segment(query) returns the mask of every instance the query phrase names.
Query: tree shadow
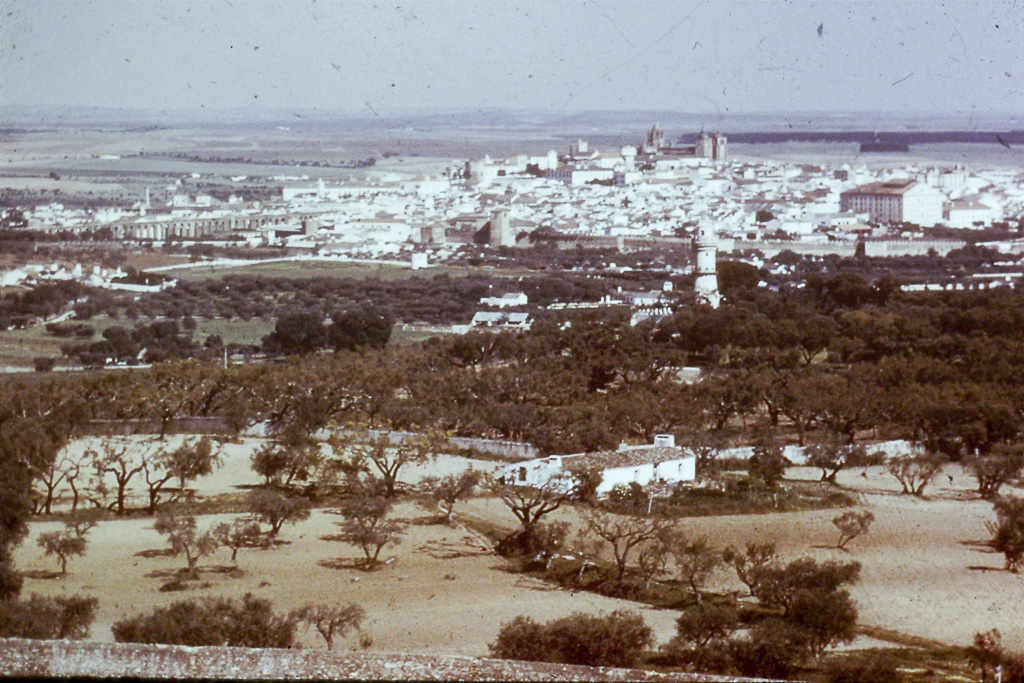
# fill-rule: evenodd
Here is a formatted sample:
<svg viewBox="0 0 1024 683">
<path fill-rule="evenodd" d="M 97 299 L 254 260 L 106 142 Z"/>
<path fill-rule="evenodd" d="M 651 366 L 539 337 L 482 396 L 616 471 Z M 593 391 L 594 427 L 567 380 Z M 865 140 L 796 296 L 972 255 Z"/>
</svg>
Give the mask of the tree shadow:
<svg viewBox="0 0 1024 683">
<path fill-rule="evenodd" d="M 443 515 L 429 515 L 429 516 L 410 518 L 397 518 L 393 521 L 412 526 L 431 526 L 445 523 L 445 519 Z"/>
<path fill-rule="evenodd" d="M 199 590 L 212 587 L 213 583 L 200 581 L 193 579 L 174 579 L 161 585 L 158 590 L 160 592 L 177 592 L 195 590 Z"/>
<path fill-rule="evenodd" d="M 968 565 L 967 569 L 972 571 L 993 572 L 1002 572 L 1009 571 L 1002 567 L 996 567 L 980 565 Z"/>
<path fill-rule="evenodd" d="M 466 536 L 460 541 L 431 540 L 415 548 L 433 558 L 442 560 L 493 555 L 494 551 L 488 547 L 483 547 L 473 536 Z"/>
<path fill-rule="evenodd" d="M 52 580 L 62 578 L 63 575 L 58 571 L 36 570 L 29 570 L 27 571 L 20 572 L 23 577 L 42 580 Z"/>
<path fill-rule="evenodd" d="M 137 552 L 135 556 L 149 559 L 159 557 L 171 557 L 175 554 L 172 550 L 165 548 L 160 549 L 149 549 Z"/>
<path fill-rule="evenodd" d="M 222 574 L 229 576 L 231 578 L 241 578 L 247 575 L 245 571 L 233 565 L 212 565 L 214 566 L 203 567 L 200 571 L 205 573 Z"/>
<path fill-rule="evenodd" d="M 834 544 L 818 544 L 810 546 L 813 549 L 836 550 L 849 554 L 851 551 L 847 548 L 838 546 Z"/>
<path fill-rule="evenodd" d="M 999 554 L 996 550 L 991 547 L 990 541 L 970 540 L 959 540 L 960 545 L 968 547 L 971 551 L 988 554 Z"/>
<path fill-rule="evenodd" d="M 331 558 L 333 559 L 318 560 L 317 565 L 323 567 L 335 570 L 354 570 L 367 571 L 366 559 L 356 558 Z"/>
</svg>

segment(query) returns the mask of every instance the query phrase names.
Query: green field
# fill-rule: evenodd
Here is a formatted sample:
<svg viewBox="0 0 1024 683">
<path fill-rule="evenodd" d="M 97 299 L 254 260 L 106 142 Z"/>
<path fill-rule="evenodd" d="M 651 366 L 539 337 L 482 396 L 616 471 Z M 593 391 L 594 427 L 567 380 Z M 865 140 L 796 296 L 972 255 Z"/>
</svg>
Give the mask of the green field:
<svg viewBox="0 0 1024 683">
<path fill-rule="evenodd" d="M 274 322 L 257 318 L 247 320 L 197 319 L 197 327 L 193 337 L 197 342 L 202 343 L 211 334 L 220 336 L 225 344 L 250 344 L 259 345 L 263 337 L 273 332 Z"/>
</svg>

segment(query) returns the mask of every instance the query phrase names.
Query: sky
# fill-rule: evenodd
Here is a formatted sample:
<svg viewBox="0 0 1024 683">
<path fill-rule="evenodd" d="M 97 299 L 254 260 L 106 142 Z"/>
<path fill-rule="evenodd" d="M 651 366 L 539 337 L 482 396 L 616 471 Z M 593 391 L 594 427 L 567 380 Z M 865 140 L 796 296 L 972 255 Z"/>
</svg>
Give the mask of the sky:
<svg viewBox="0 0 1024 683">
<path fill-rule="evenodd" d="M 256 0 L 0 0 L 0 106 L 76 106 L 167 110 L 190 109 L 318 110 L 386 115 L 425 109 L 505 108 L 559 112 L 603 110 L 667 110 L 696 113 L 819 112 L 858 111 L 1020 115 L 1024 110 L 1024 0 L 784 2 L 780 0 L 713 1 L 429 0 L 396 3 L 319 0 L 268 1 Z"/>
</svg>

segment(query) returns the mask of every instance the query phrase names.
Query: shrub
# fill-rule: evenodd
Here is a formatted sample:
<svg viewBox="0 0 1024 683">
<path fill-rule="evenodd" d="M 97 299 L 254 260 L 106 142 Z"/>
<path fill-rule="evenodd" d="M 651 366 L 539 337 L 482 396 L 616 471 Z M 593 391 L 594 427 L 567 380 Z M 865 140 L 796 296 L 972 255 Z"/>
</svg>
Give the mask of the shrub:
<svg viewBox="0 0 1024 683">
<path fill-rule="evenodd" d="M 704 646 L 716 639 L 728 639 L 739 625 L 737 612 L 732 607 L 707 604 L 703 604 L 684 610 L 677 620 L 677 634 L 673 640 L 699 646 Z"/>
<path fill-rule="evenodd" d="M 653 642 L 653 632 L 638 614 L 620 610 L 604 616 L 596 616 L 579 613 L 543 624 L 538 624 L 528 617 L 519 616 L 503 625 L 495 642 L 490 644 L 491 655 L 497 658 L 597 666 L 631 667 L 637 663 L 643 650 Z"/>
<path fill-rule="evenodd" d="M 780 619 L 766 619 L 751 629 L 748 637 L 732 640 L 730 651 L 736 667 L 742 675 L 754 677 L 785 678 L 792 673 L 802 648 L 802 635 L 798 629 Z"/>
<path fill-rule="evenodd" d="M 790 562 L 786 565 L 774 564 L 758 567 L 755 571 L 755 581 L 751 591 L 762 605 L 769 608 L 781 608 L 786 616 L 788 616 L 798 591 L 808 591 L 831 592 L 846 584 L 853 584 L 858 580 L 861 566 L 859 562 L 839 563 L 830 561 L 820 563 L 812 558 L 805 557 Z"/>
<path fill-rule="evenodd" d="M 764 443 L 759 443 L 754 446 L 752 454 L 748 462 L 748 472 L 751 479 L 762 482 L 764 486 L 770 490 L 774 490 L 785 473 L 788 463 L 783 454 L 780 446 Z"/>
<path fill-rule="evenodd" d="M 830 663 L 825 668 L 828 683 L 900 683 L 904 680 L 894 662 L 888 659 L 880 658 L 877 653 L 873 653 L 868 661 L 843 661 Z"/>
<path fill-rule="evenodd" d="M 1009 496 L 998 499 L 993 503 L 997 518 L 996 523 L 986 522 L 986 526 L 992 535 L 990 544 L 995 550 L 1004 554 L 1005 560 L 1005 567 L 1009 572 L 1018 573 L 1024 564 L 1024 498 Z"/>
<path fill-rule="evenodd" d="M 200 646 L 229 646 L 263 648 L 285 648 L 293 646 L 296 623 L 295 617 L 275 615 L 269 600 L 256 598 L 251 594 L 246 594 L 240 603 L 226 598 L 210 598 L 175 602 L 166 607 L 158 607 L 153 612 L 121 620 L 113 624 L 112 631 L 117 642 L 154 643 Z"/>
<path fill-rule="evenodd" d="M 1000 680 L 1006 683 L 1024 683 L 1024 658 L 1007 653 L 1004 649 L 1001 640 L 1001 634 L 996 628 L 986 632 L 979 632 L 975 634 L 972 645 L 967 648 L 966 653 L 971 666 L 979 670 L 983 683 Z"/>
<path fill-rule="evenodd" d="M 801 590 L 794 596 L 787 620 L 802 631 L 804 647 L 816 658 L 820 658 L 826 648 L 842 643 L 849 643 L 854 639 L 857 616 L 857 610 L 847 591 Z"/>
<path fill-rule="evenodd" d="M 0 601 L 0 637 L 17 637 L 33 639 L 81 639 L 87 636 L 98 607 L 98 600 L 93 597 L 68 596 L 44 597 L 33 594 L 29 600 L 8 600 Z"/>
<path fill-rule="evenodd" d="M 1024 448 L 1017 444 L 1010 445 L 1000 444 L 993 448 L 991 453 L 984 455 L 976 455 L 966 458 L 963 463 L 966 470 L 974 476 L 978 482 L 978 491 L 981 496 L 987 499 L 996 498 L 1001 487 L 1018 477 L 1024 469 Z"/>
</svg>

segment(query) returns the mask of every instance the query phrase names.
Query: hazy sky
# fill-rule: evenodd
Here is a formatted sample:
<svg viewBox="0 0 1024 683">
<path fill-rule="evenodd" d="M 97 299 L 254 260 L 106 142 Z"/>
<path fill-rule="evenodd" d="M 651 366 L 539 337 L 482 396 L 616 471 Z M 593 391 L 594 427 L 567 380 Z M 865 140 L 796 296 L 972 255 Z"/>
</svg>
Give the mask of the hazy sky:
<svg viewBox="0 0 1024 683">
<path fill-rule="evenodd" d="M 619 2 L 456 0 L 391 3 L 319 1 L 267 2 L 249 0 L 179 1 L 0 0 L 0 105 L 75 105 L 135 108 L 292 108 L 394 113 L 402 109 L 501 107 L 570 111 L 602 109 L 668 109 L 686 112 L 859 111 L 1021 114 L 1024 110 L 1024 1 L 730 2 L 639 1 Z"/>
</svg>

